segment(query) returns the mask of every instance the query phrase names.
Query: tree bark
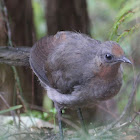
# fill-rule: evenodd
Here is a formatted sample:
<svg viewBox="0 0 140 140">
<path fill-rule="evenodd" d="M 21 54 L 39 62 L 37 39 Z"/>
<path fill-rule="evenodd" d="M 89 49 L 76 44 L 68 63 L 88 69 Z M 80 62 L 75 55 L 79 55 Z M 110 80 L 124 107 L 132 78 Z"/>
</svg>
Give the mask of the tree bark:
<svg viewBox="0 0 140 140">
<path fill-rule="evenodd" d="M 14 46 L 30 46 L 30 48 L 33 44 L 35 39 L 35 32 L 33 20 L 33 16 L 32 9 L 31 0 L 23 0 L 25 1 L 17 0 L 12 1 L 10 0 L 5 0 L 5 4 L 7 8 L 9 21 L 11 32 L 12 42 Z M 38 78 L 33 78 L 35 79 L 33 82 L 32 77 L 32 72 L 30 68 L 24 67 L 16 67 L 19 77 L 24 98 L 25 98 L 27 102 L 31 103 L 35 102 L 40 105 L 42 101 L 42 98 L 34 98 L 37 97 L 41 97 L 37 95 L 43 90 L 36 79 Z M 18 59 L 22 59 L 22 56 L 18 56 L 21 57 Z M 13 72 L 12 75 L 14 78 Z M 13 100 L 12 97 L 11 100 Z M 19 64 L 20 66 L 20 63 Z M 14 83 L 15 85 L 15 82 Z M 36 92 L 33 92 L 34 91 Z M 10 95 L 10 92 L 9 93 Z"/>
<path fill-rule="evenodd" d="M 0 63 L 2 64 L 6 64 L 16 66 L 23 66 L 30 67 L 29 61 L 30 49 L 31 48 L 24 48 L 26 47 L 21 48 L 21 45 L 19 48 L 9 47 L 2 47 L 1 45 L 0 50 Z"/>
<path fill-rule="evenodd" d="M 33 16 L 32 9 L 31 0 L 22 0 L 24 1 L 18 0 L 5 0 L 6 8 L 7 6 L 8 11 L 10 26 L 12 34 L 12 39 L 13 45 L 17 46 L 18 45 L 24 46 L 27 45 L 32 46 L 34 42 L 33 41 L 33 34 L 35 37 L 35 32 L 33 20 Z"/>
<path fill-rule="evenodd" d="M 12 102 L 11 98 L 13 97 L 14 93 L 14 84 L 15 80 L 14 82 L 13 72 L 10 66 L 9 66 L 5 64 L 0 64 L 0 95 L 1 93 L 4 99 L 5 97 L 5 99 L 11 106 Z M 0 10 L 0 46 L 3 45 L 7 45 L 7 32 L 5 24 L 4 15 L 1 9 Z M 2 99 L 0 99 L 0 109 L 6 109 L 6 105 L 4 103 Z"/>
<path fill-rule="evenodd" d="M 2 12 L 0 9 L 0 46 L 5 45 L 6 45 L 7 40 L 6 29 L 5 22 L 4 21 L 4 17 Z"/>
<path fill-rule="evenodd" d="M 8 12 L 8 21 L 10 25 L 11 33 L 12 44 L 15 46 L 20 45 L 27 45 L 32 46 L 33 42 L 33 38 L 32 36 L 34 32 L 32 17 L 31 1 L 30 0 L 26 0 L 22 1 L 18 0 L 10 1 L 12 0 L 5 0 L 5 4 L 7 8 Z M 31 99 L 32 87 L 31 85 L 32 81 L 32 74 L 31 70 L 28 69 L 24 67 L 16 67 L 19 77 L 22 90 L 23 94 L 23 96 L 26 100 L 26 101 L 31 103 Z M 16 103 L 17 102 L 13 103 L 16 104 Z"/>
<path fill-rule="evenodd" d="M 71 31 L 75 31 L 84 33 L 88 34 L 89 32 L 89 20 L 87 10 L 86 0 L 46 0 L 47 2 L 46 15 L 48 30 L 48 35 L 50 35 L 54 34 L 58 31 L 67 30 Z"/>
</svg>

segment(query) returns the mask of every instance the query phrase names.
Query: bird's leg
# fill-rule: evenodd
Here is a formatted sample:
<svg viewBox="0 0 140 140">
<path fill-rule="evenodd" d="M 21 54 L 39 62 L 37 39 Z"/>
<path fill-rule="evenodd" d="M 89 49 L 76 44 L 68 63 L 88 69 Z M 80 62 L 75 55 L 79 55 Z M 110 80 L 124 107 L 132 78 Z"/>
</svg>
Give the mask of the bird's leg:
<svg viewBox="0 0 140 140">
<path fill-rule="evenodd" d="M 62 115 L 62 111 L 61 108 L 56 104 L 58 103 L 54 103 L 55 105 L 55 107 L 57 111 L 58 123 L 59 127 L 60 139 L 60 140 L 64 140 L 63 131 L 62 123 L 61 119 Z"/>
<path fill-rule="evenodd" d="M 88 132 L 86 127 L 85 124 L 82 113 L 81 108 L 78 108 L 77 110 L 78 116 L 80 120 L 80 122 L 82 126 L 82 128 L 86 135 L 88 135 Z"/>
</svg>

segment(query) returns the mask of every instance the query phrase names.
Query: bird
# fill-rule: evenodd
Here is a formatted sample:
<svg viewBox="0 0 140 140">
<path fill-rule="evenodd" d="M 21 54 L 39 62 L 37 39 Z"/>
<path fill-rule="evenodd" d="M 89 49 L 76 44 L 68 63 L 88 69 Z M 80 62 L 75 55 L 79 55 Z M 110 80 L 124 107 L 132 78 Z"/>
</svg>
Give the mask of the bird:
<svg viewBox="0 0 140 140">
<path fill-rule="evenodd" d="M 84 131 L 88 133 L 84 123 L 81 108 L 88 106 L 91 106 L 105 100 L 107 100 L 113 97 L 119 92 L 122 85 L 123 77 L 123 73 L 121 63 L 128 63 L 132 64 L 130 60 L 126 57 L 123 50 L 117 42 L 111 41 L 107 41 L 103 42 L 94 39 L 85 34 L 76 32 L 68 31 L 59 31 L 54 35 L 48 36 L 50 37 L 45 36 L 35 43 L 30 52 L 30 56 L 29 60 L 31 68 L 35 74 L 38 78 L 42 86 L 47 90 L 47 94 L 49 98 L 53 101 L 58 114 L 58 118 L 60 133 L 61 140 L 64 140 L 61 120 L 62 114 L 62 109 L 66 107 L 67 108 L 77 109 L 81 124 Z"/>
</svg>

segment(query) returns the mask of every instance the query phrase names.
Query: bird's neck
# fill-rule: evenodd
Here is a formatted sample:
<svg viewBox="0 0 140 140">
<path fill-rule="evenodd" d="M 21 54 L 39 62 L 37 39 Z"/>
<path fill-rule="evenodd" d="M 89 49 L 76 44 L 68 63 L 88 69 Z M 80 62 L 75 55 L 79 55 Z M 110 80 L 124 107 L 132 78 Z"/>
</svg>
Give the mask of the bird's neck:
<svg viewBox="0 0 140 140">
<path fill-rule="evenodd" d="M 115 64 L 110 66 L 108 65 L 101 66 L 99 71 L 97 75 L 98 77 L 104 80 L 111 80 L 115 78 L 118 74 L 120 67 L 120 63 Z"/>
</svg>

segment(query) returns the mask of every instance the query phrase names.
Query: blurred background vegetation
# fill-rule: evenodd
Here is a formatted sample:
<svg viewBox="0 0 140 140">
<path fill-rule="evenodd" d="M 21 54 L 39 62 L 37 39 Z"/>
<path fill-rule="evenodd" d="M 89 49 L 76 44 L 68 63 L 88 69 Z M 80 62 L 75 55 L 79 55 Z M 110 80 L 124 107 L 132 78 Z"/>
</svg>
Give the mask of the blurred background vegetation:
<svg viewBox="0 0 140 140">
<path fill-rule="evenodd" d="M 85 18 L 83 13 L 79 16 L 83 16 L 83 20 L 86 20 L 81 24 L 86 24 L 85 30 L 81 31 L 74 28 L 67 28 L 68 24 L 67 19 L 62 20 L 67 23 L 67 26 L 63 29 L 87 33 L 93 38 L 101 41 L 112 40 L 118 42 L 125 52 L 129 57 L 133 63 L 133 67 L 124 65 L 124 77 L 124 81 L 123 86 L 120 92 L 113 100 L 109 102 L 109 107 L 113 114 L 115 114 L 116 118 L 120 115 L 128 102 L 129 96 L 134 88 L 133 84 L 138 75 L 140 71 L 140 9 L 140 0 L 90 0 L 86 0 L 88 16 L 89 17 L 89 21 Z M 17 113 L 22 116 L 26 116 L 35 117 L 54 123 L 55 121 L 55 116 L 56 112 L 51 101 L 47 97 L 45 94 L 43 97 L 44 90 L 40 86 L 38 82 L 31 82 L 30 87 L 32 87 L 32 90 L 27 89 L 23 91 L 23 102 L 16 99 L 12 99 L 12 103 L 8 101 L 10 107 L 13 105 L 13 101 L 17 100 L 14 105 L 22 104 L 23 106 L 27 104 L 27 108 L 22 109 Z M 16 42 L 13 36 L 17 33 L 12 33 L 12 41 L 15 46 L 33 46 L 34 42 L 38 40 L 42 37 L 46 35 L 51 35 L 50 27 L 53 28 L 57 28 L 55 26 L 62 27 L 57 24 L 61 24 L 61 22 L 53 22 L 52 27 L 50 25 L 51 18 L 47 18 L 47 12 L 50 14 L 51 9 L 56 8 L 58 4 L 59 10 L 63 12 L 63 8 L 62 4 L 66 5 L 65 1 L 61 1 L 61 6 L 58 0 L 56 3 L 53 1 L 56 7 L 53 7 L 49 1 L 46 3 L 47 0 L 30 0 L 30 6 L 32 7 L 31 11 L 26 14 L 31 14 L 33 19 L 32 30 L 29 35 L 32 36 L 32 42 L 28 43 Z M 140 107 L 140 80 L 138 80 L 135 95 L 133 102 L 129 111 L 127 120 L 133 117 L 134 113 L 139 111 Z M 10 9 L 10 5 L 12 5 L 9 0 L 5 0 L 5 3 L 8 10 L 8 18 L 11 25 L 11 32 L 15 32 L 12 30 L 16 30 L 16 23 L 14 23 L 14 14 L 18 15 L 18 11 L 12 15 L 10 11 L 14 6 Z M 100 114 L 98 110 L 97 113 L 90 116 L 94 119 L 93 123 Z M 13 85 L 15 94 L 12 94 L 16 96 L 20 87 Z M 32 77 L 30 71 L 30 81 L 36 80 L 36 77 Z M 21 88 L 25 89 L 24 86 L 25 81 L 21 81 Z M 20 70 L 17 69 L 19 73 L 20 80 L 23 78 Z M 37 87 L 39 93 L 33 93 L 33 86 L 35 91 Z M 112 121 L 112 117 L 110 118 L 107 114 L 107 119 Z M 28 20 L 24 20 L 24 24 L 28 24 Z M 140 126 L 140 116 L 137 122 Z M 25 74 L 27 69 L 23 69 L 23 73 Z M 0 8 L 3 11 L 3 7 L 1 3 Z M 104 119 L 106 116 L 102 115 L 101 119 Z M 80 5 L 76 5 L 82 9 L 83 7 Z M 57 20 L 61 20 L 61 18 L 57 17 Z M 3 73 L 1 71 L 1 77 L 3 77 Z M 69 120 L 69 115 L 65 117 Z M 0 43 L 1 47 L 4 44 Z M 6 107 L 0 109 L 2 110 L 6 108 Z M 68 2 L 70 0 L 64 0 Z M 55 16 L 54 14 L 50 16 Z M 3 67 L 1 65 L 1 70 Z M 25 5 L 27 6 L 27 2 Z M 5 14 L 2 15 L 6 16 Z"/>
</svg>

